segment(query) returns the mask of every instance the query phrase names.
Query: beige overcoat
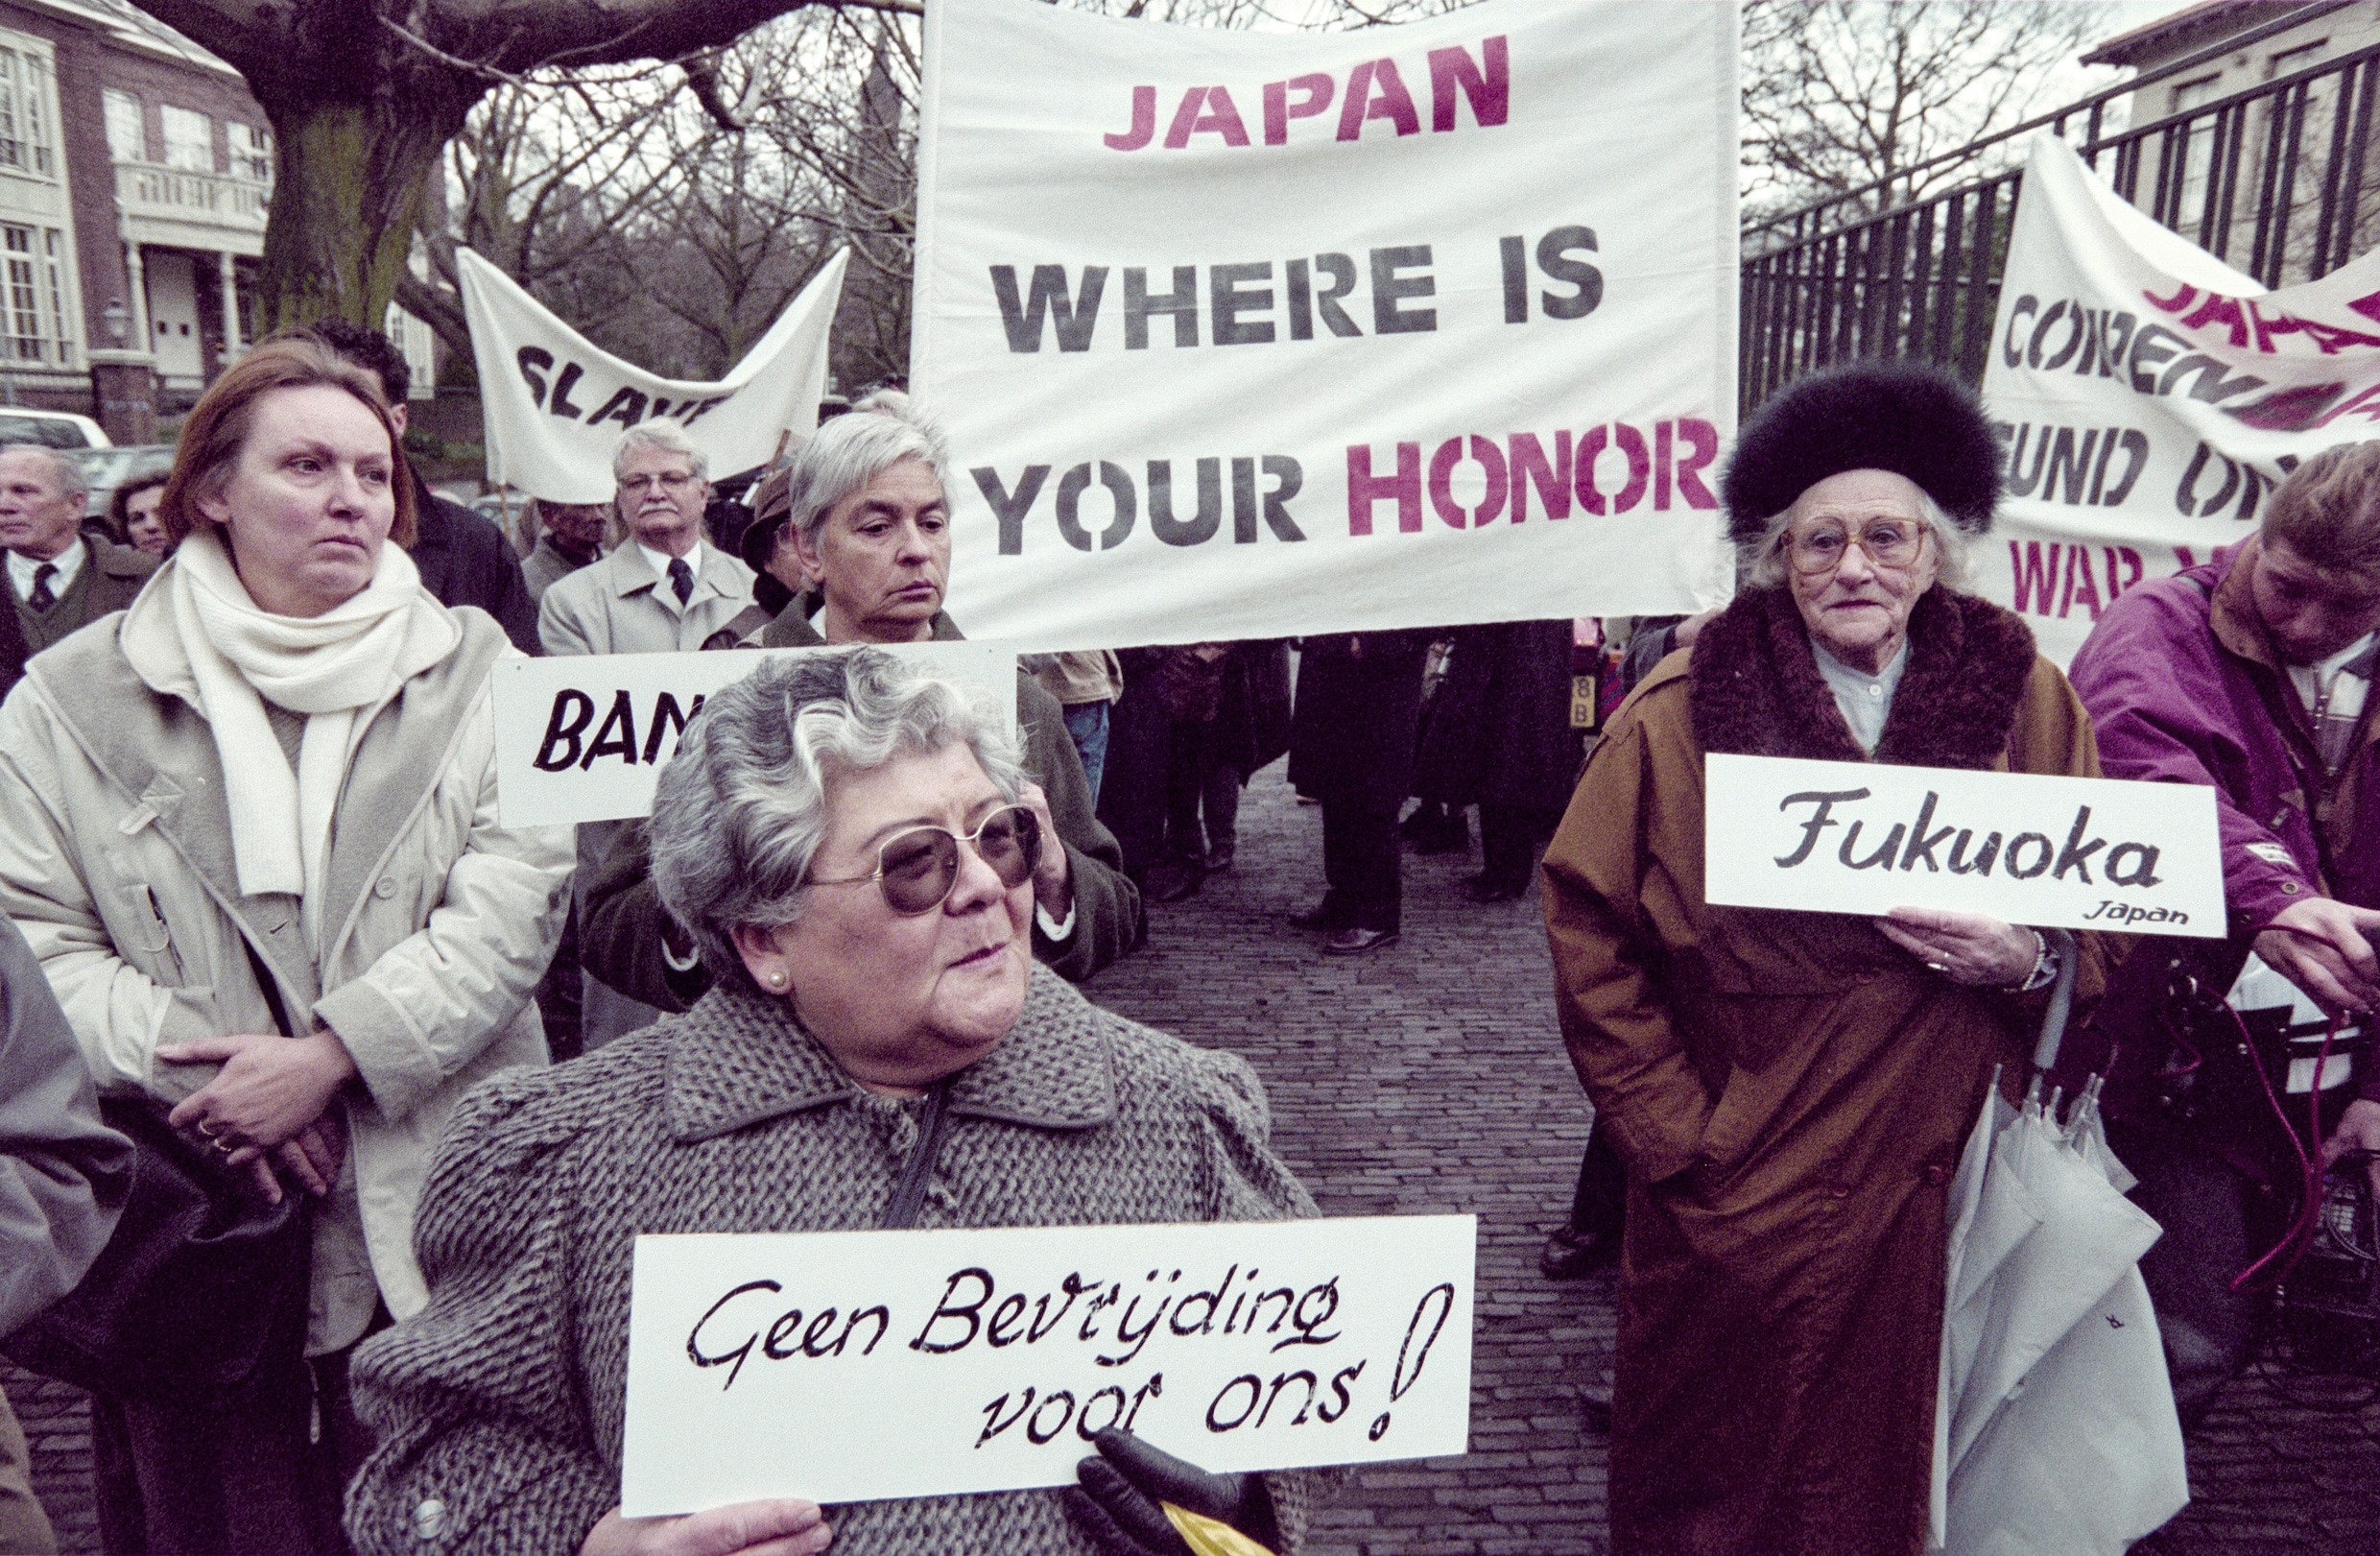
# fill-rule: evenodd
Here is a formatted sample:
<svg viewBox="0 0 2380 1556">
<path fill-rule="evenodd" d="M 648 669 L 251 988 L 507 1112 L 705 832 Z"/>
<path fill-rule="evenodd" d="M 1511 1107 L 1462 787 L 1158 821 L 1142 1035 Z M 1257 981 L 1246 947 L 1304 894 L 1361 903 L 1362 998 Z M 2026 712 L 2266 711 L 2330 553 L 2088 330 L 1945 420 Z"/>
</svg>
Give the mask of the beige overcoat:
<svg viewBox="0 0 2380 1556">
<path fill-rule="evenodd" d="M 570 827 L 505 828 L 499 823 L 489 677 L 497 658 L 516 654 L 491 618 L 472 609 L 452 612 L 462 643 L 378 707 L 365 710 L 334 820 L 319 956 L 307 952 L 296 897 L 240 895 L 219 755 L 171 625 L 171 597 L 161 585 L 36 658 L 0 709 L 0 905 L 31 943 L 102 1090 L 178 1100 L 207 1083 L 216 1067 L 160 1062 L 162 1044 L 275 1028 L 258 970 L 267 970 L 294 1024 L 333 1028 L 361 1071 L 341 1099 L 352 1139 L 337 1192 L 317 1212 L 310 1351 L 333 1350 L 360 1336 L 378 1296 L 401 1319 L 427 1301 L 412 1244 L 413 1214 L 433 1148 L 452 1109 L 474 1082 L 508 1066 L 546 1063 L 543 1032 L 531 994 L 553 952 L 572 854 Z"/>
</svg>

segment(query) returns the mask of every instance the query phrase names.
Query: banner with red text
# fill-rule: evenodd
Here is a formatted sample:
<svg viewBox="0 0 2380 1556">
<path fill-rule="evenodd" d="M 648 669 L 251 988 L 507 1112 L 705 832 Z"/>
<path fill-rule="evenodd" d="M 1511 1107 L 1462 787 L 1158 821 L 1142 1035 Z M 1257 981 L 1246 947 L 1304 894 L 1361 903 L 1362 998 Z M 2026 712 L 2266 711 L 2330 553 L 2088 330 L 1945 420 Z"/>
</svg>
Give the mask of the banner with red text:
<svg viewBox="0 0 2380 1556">
<path fill-rule="evenodd" d="M 2380 437 L 2380 254 L 2366 254 L 2321 279 L 2271 291 L 2129 205 L 2062 141 L 2044 135 L 2032 148 L 2014 223 L 1983 395 L 2003 445 L 2009 493 L 1993 534 L 1979 545 L 1976 590 L 2022 614 L 2052 659 L 2065 664 L 2108 604 L 2133 586 L 2218 558 L 2251 534 L 2273 486 L 2305 456 L 2333 444 Z"/>
<path fill-rule="evenodd" d="M 1426 21 L 1344 33 L 1250 33 L 1108 19 L 1024 0 L 934 0 L 928 5 L 913 361 L 918 401 L 950 434 L 954 548 L 948 609 L 966 633 L 1029 648 L 1083 648 L 1702 608 L 1729 588 L 1715 499 L 1721 448 L 1732 430 L 1736 332 L 1736 8 L 1699 0 L 1494 0 Z"/>
</svg>

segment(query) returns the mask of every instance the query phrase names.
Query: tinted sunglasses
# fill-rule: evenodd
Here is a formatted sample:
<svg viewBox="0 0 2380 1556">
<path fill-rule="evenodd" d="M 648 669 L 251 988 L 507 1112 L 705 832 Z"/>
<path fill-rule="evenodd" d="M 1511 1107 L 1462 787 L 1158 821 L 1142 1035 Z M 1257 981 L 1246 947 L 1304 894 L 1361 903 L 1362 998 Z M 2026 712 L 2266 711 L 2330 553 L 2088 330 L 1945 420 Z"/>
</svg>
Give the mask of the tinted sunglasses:
<svg viewBox="0 0 2380 1556">
<path fill-rule="evenodd" d="M 1041 834 L 1036 815 L 1025 805 L 1010 805 L 989 813 L 971 834 L 957 834 L 941 826 L 921 826 L 899 832 L 878 846 L 876 870 L 866 875 L 809 881 L 812 886 L 836 886 L 876 882 L 892 911 L 904 916 L 919 916 L 940 907 L 955 888 L 960 868 L 962 841 L 970 846 L 998 877 L 1004 888 L 1012 889 L 1033 879 L 1041 852 Z"/>
</svg>

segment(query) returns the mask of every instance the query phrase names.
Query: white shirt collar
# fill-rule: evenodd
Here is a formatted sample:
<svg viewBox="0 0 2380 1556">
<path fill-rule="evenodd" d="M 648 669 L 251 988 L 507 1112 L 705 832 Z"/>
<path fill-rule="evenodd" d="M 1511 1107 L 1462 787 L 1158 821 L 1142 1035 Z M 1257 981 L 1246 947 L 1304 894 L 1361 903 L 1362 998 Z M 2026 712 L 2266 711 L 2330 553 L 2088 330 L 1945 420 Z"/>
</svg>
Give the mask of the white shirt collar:
<svg viewBox="0 0 2380 1556">
<path fill-rule="evenodd" d="M 65 550 L 47 563 L 58 570 L 50 581 L 53 594 L 62 594 L 76 580 L 88 554 L 87 546 L 79 534 Z M 10 581 L 19 599 L 29 599 L 34 589 L 36 573 L 43 561 L 10 550 L 7 554 L 7 564 Z"/>
<path fill-rule="evenodd" d="M 637 547 L 654 570 L 663 588 L 668 586 L 670 565 L 675 559 L 639 541 Z M 698 539 L 683 558 L 699 584 L 702 568 L 702 544 Z M 673 590 L 667 597 L 672 606 L 678 605 Z"/>
</svg>

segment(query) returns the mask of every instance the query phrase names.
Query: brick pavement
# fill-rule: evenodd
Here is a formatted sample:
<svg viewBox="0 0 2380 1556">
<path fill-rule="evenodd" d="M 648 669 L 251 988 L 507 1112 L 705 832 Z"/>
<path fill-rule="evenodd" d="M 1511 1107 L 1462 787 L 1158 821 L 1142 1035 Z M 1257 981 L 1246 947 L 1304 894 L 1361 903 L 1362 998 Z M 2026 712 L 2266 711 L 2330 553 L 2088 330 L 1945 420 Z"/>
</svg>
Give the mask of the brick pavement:
<svg viewBox="0 0 2380 1556">
<path fill-rule="evenodd" d="M 1361 1471 L 1321 1520 L 1313 1556 L 1586 1556 L 1606 1551 L 1606 1445 L 1583 1418 L 1583 1396 L 1604 1377 L 1613 1323 L 1611 1278 L 1549 1284 L 1534 1267 L 1542 1229 L 1564 1210 L 1588 1118 L 1554 1029 L 1547 964 L 1535 899 L 1478 908 L 1459 895 L 1477 854 L 1407 859 L 1404 940 L 1382 952 L 1347 960 L 1321 957 L 1315 937 L 1288 929 L 1281 917 L 1320 896 L 1320 812 L 1296 805 L 1275 766 L 1249 788 L 1237 866 L 1182 904 L 1154 908 L 1152 946 L 1093 981 L 1093 998 L 1188 1039 L 1246 1053 L 1268 1083 L 1278 1146 L 1331 1214 L 1469 1211 L 1482 1217 L 1470 1454 Z M 2232 1385 L 2192 1445 L 2195 1504 L 2154 1543 L 2159 1556 L 2368 1556 L 2380 1551 L 2380 1406 L 2339 1417 L 2295 1405 L 2261 1373 Z M 35 1443 L 37 1485 L 71 1551 L 95 1549 L 89 1510 L 87 1414 L 69 1389 L 35 1382 L 0 1363 L 0 1378 Z"/>
</svg>

